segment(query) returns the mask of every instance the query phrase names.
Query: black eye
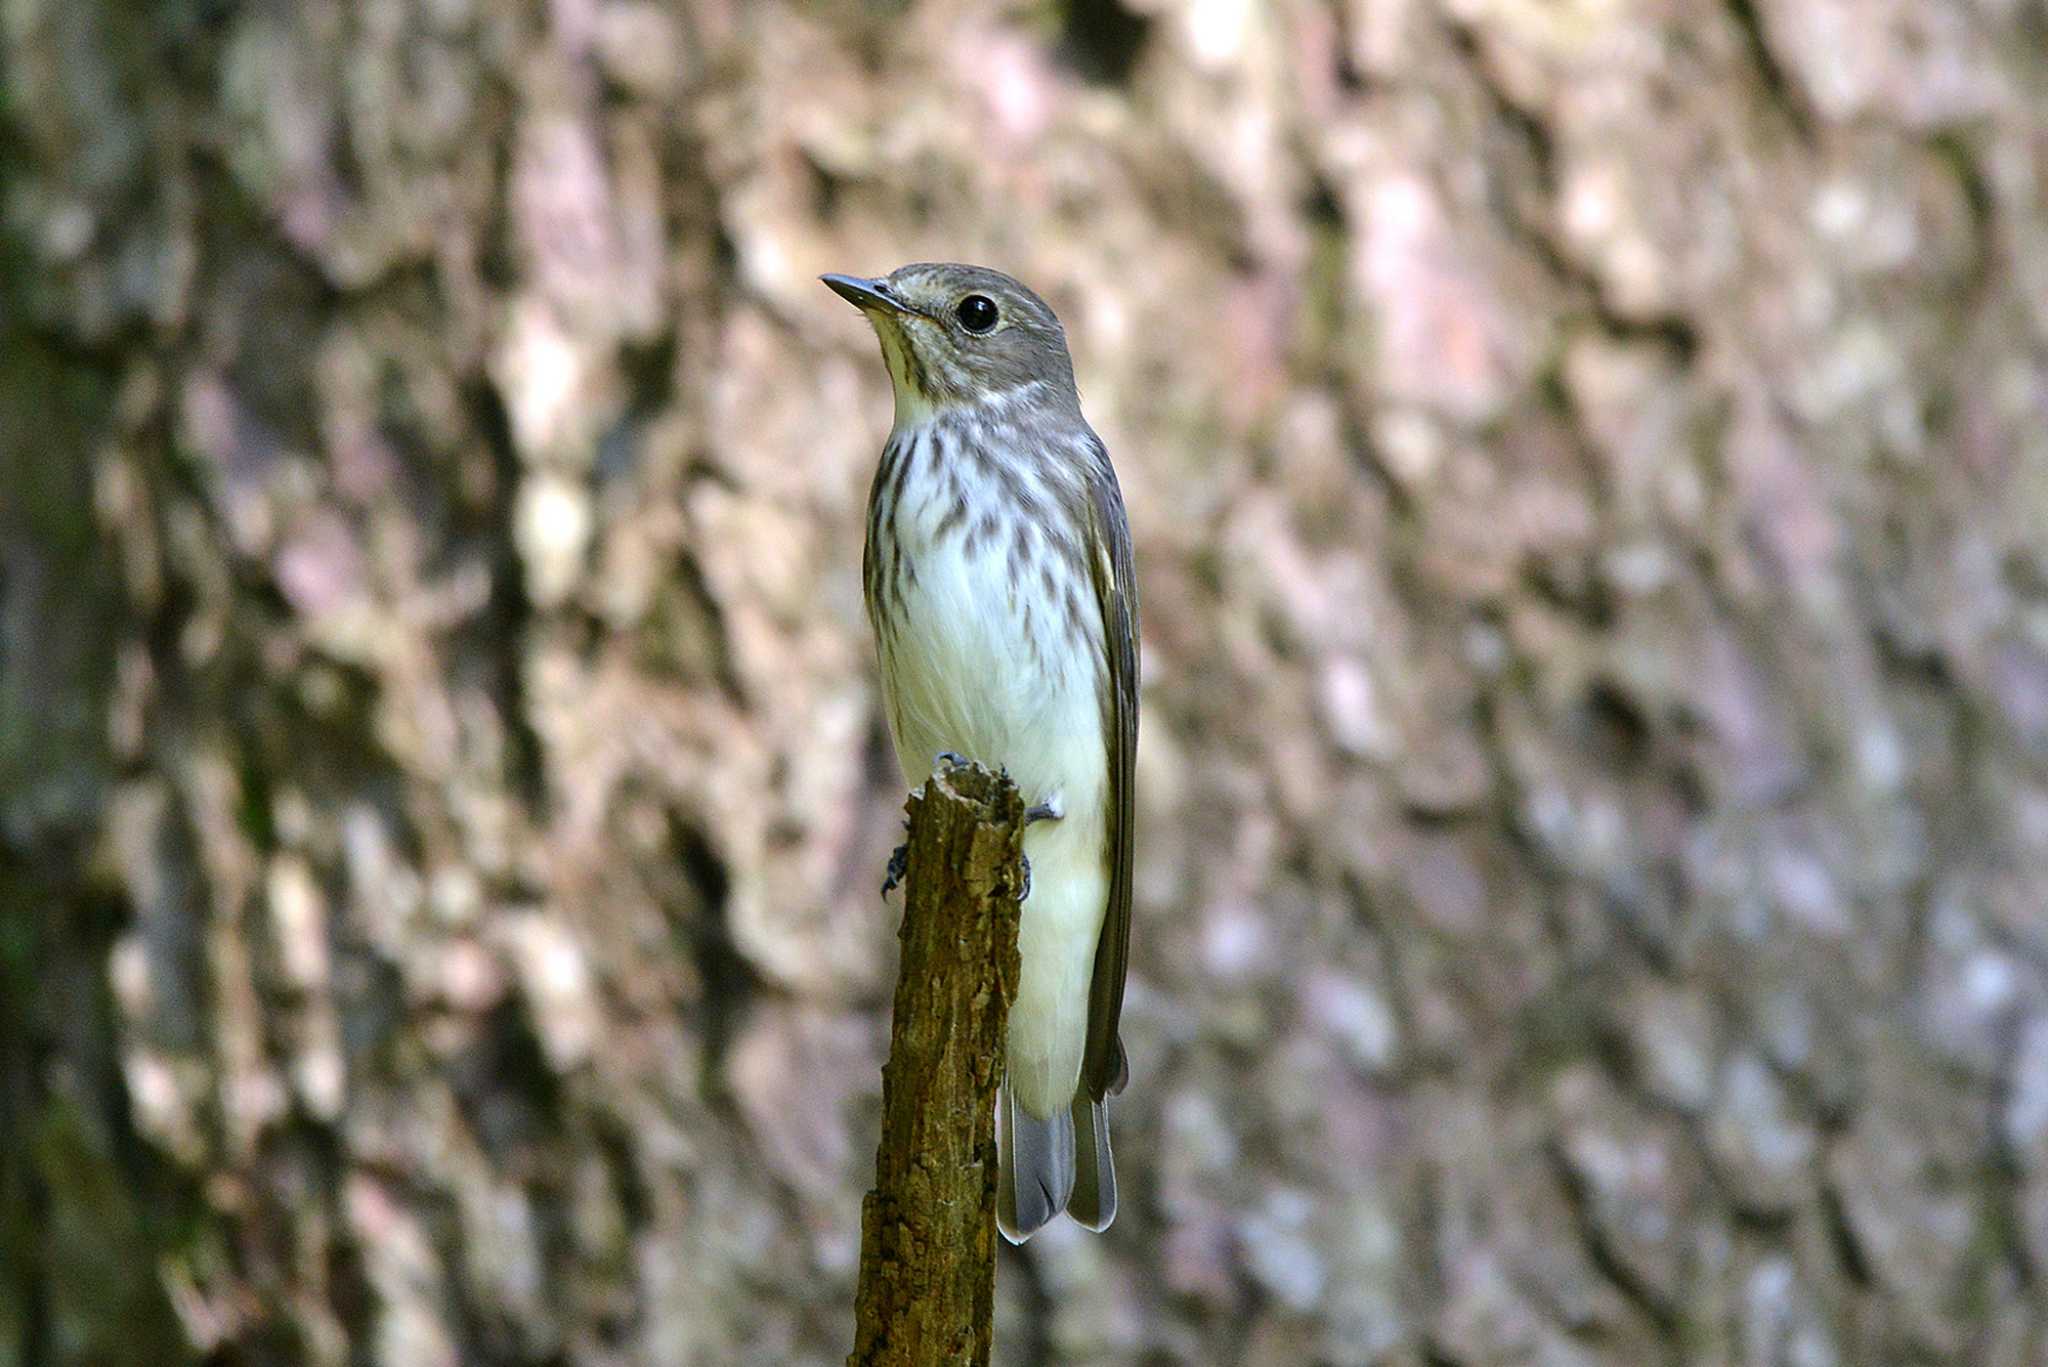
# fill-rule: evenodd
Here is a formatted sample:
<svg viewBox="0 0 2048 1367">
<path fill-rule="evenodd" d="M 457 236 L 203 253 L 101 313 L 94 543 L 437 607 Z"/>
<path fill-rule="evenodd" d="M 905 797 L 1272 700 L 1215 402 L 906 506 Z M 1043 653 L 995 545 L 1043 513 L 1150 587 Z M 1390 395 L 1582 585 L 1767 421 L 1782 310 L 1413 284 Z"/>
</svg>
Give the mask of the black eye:
<svg viewBox="0 0 2048 1367">
<path fill-rule="evenodd" d="M 955 310 L 956 316 L 962 327 L 973 334 L 986 334 L 994 328 L 998 320 L 998 311 L 994 302 L 984 295 L 970 294 L 961 300 Z"/>
</svg>

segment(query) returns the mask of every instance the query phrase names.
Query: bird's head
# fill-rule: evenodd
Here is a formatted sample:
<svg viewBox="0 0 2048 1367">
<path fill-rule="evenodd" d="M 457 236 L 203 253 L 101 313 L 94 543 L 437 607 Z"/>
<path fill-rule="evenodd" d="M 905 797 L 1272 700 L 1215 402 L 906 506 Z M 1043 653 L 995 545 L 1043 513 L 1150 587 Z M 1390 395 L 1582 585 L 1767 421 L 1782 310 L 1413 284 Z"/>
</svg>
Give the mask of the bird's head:
<svg viewBox="0 0 2048 1367">
<path fill-rule="evenodd" d="M 902 266 L 883 278 L 828 274 L 822 281 L 865 313 L 878 335 L 895 390 L 899 427 L 951 408 L 1023 403 L 1078 408 L 1073 372 L 1060 322 L 1043 300 L 1015 279 L 989 268 L 947 263 L 921 263 Z"/>
</svg>

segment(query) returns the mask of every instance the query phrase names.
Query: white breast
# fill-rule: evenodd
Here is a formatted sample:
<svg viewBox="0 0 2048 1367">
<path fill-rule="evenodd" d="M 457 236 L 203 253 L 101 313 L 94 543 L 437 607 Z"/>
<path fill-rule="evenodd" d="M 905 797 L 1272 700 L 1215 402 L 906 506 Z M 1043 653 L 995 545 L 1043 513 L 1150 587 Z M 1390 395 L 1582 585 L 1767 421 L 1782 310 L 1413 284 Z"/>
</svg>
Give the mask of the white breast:
<svg viewBox="0 0 2048 1367">
<path fill-rule="evenodd" d="M 949 749 L 1009 769 L 1031 802 L 1057 797 L 1079 768 L 1085 775 L 1103 772 L 1105 750 L 1098 682 L 1104 659 L 1092 584 L 1083 582 L 1035 521 L 1022 514 L 975 460 L 953 448 L 954 436 L 928 430 L 901 436 L 909 463 L 893 508 L 887 510 L 900 548 L 882 642 L 884 672 L 905 777 L 921 781 L 937 751 Z M 1066 603 L 1071 594 L 1086 605 L 1077 636 Z"/>
<path fill-rule="evenodd" d="M 890 597 L 877 629 L 890 722 L 906 782 L 923 782 L 937 753 L 949 750 L 1011 773 L 1028 804 L 1052 802 L 1064 816 L 1031 826 L 1024 841 L 1035 884 L 1019 931 L 1023 970 L 1010 1021 L 1010 1081 L 1020 1101 L 1040 1116 L 1053 1114 L 1073 1097 L 1085 1040 L 1089 978 L 1108 893 L 1105 845 L 1108 757 L 1099 689 L 1106 659 L 1094 590 L 1034 523 L 1006 505 L 1006 491 L 952 442 L 975 437 L 973 428 L 949 432 L 935 425 L 894 434 L 910 462 L 893 505 L 881 511 L 894 527 L 902 563 L 880 591 Z M 1064 600 L 1080 594 L 1077 635 Z M 1006 510 L 983 527 L 975 523 L 998 506 Z M 963 493 L 970 512 L 957 511 Z"/>
</svg>

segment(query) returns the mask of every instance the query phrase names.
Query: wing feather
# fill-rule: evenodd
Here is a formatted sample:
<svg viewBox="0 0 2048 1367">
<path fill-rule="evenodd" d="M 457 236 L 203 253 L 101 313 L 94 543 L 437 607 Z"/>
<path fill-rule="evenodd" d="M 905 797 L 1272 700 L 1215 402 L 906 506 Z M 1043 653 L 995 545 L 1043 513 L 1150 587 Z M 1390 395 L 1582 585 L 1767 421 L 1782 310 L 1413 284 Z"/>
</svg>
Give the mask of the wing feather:
<svg viewBox="0 0 2048 1367">
<path fill-rule="evenodd" d="M 1132 545 L 1124 506 L 1105 446 L 1091 431 L 1088 440 L 1096 467 L 1089 481 L 1093 583 L 1101 607 L 1108 680 L 1103 706 L 1106 747 L 1110 765 L 1106 856 L 1111 873 L 1109 902 L 1093 968 L 1083 1082 L 1093 1100 L 1122 1091 L 1128 1071 L 1118 1030 L 1126 976 L 1132 899 L 1134 766 L 1139 712 L 1138 606 Z"/>
</svg>

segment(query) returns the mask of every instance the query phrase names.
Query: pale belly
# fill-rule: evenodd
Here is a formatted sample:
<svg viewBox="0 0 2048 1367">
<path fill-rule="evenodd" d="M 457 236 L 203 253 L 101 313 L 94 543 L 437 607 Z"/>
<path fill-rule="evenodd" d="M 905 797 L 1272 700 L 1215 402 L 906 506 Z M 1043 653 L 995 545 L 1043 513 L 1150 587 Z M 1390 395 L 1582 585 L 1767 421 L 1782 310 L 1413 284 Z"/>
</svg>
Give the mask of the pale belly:
<svg viewBox="0 0 2048 1367">
<path fill-rule="evenodd" d="M 1009 1082 L 1018 1100 L 1037 1115 L 1050 1116 L 1074 1096 L 1086 1041 L 1090 979 L 1108 894 L 1105 842 L 1108 765 L 1097 679 L 1103 663 L 1098 627 L 1080 646 L 1063 635 L 1058 605 L 1047 603 L 1034 568 L 1013 593 L 1013 561 L 1003 537 L 988 538 L 971 553 L 957 532 L 933 543 L 928 534 L 936 520 L 908 498 L 902 512 L 905 552 L 915 566 L 890 610 L 894 630 L 879 633 L 886 706 L 905 781 L 915 786 L 928 778 L 936 755 L 947 750 L 1010 773 L 1028 805 L 1051 802 L 1063 816 L 1031 824 L 1023 839 L 1034 882 L 1020 924 L 1020 981 L 1010 1020 Z"/>
</svg>

